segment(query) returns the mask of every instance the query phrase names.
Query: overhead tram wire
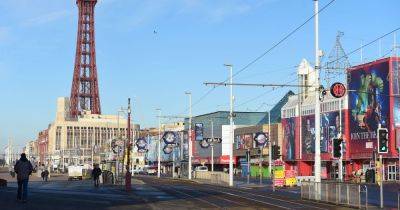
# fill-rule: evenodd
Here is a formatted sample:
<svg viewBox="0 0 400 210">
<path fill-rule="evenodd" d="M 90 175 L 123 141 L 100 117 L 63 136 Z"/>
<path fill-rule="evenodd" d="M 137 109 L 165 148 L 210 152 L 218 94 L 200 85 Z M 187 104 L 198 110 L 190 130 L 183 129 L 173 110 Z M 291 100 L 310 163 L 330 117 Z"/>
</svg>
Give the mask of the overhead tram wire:
<svg viewBox="0 0 400 210">
<path fill-rule="evenodd" d="M 330 5 L 336 1 L 337 0 L 332 0 L 324 6 L 315 14 L 311 16 L 305 21 L 281 39 L 271 47 L 259 56 L 246 65 L 237 72 L 233 74 L 233 78 L 239 74 L 247 69 L 252 65 L 258 61 L 269 53 L 289 38 L 304 26 L 309 22 L 315 17 L 315 15 L 320 13 L 330 6 Z M 210 89 L 204 94 L 196 101 L 192 104 L 192 108 L 200 103 L 205 98 L 215 90 L 217 86 L 215 86 Z M 230 79 L 228 78 L 223 81 L 223 83 L 228 81 Z M 188 108 L 183 112 L 185 112 L 190 109 Z"/>
<path fill-rule="evenodd" d="M 323 7 L 315 14 L 314 14 L 311 16 L 304 22 L 289 33 L 267 50 L 259 56 L 257 57 L 233 75 L 234 78 L 236 76 L 247 69 L 252 65 L 269 53 L 289 38 L 299 30 L 305 25 L 312 20 L 315 16 L 323 11 L 328 7 L 334 2 L 337 0 L 332 0 Z M 228 80 L 224 81 L 225 82 Z"/>
<path fill-rule="evenodd" d="M 249 103 L 256 100 L 265 95 L 274 91 L 279 90 L 277 89 L 281 89 L 284 87 L 276 87 L 278 88 L 274 88 L 267 91 L 261 94 L 257 95 L 257 96 L 250 99 L 234 107 L 239 107 Z M 297 80 L 297 76 L 296 78 L 284 84 L 284 85 L 289 84 Z"/>
<path fill-rule="evenodd" d="M 399 27 L 395 29 L 378 37 L 371 41 L 366 44 L 363 45 L 351 51 L 345 55 L 338 58 L 330 62 L 335 62 L 345 57 L 353 54 L 370 45 L 389 35 L 394 34 L 392 33 L 396 32 L 400 30 L 400 27 Z M 327 64 L 324 64 L 326 65 L 319 67 L 322 69 L 327 67 Z M 315 69 L 314 68 L 311 72 L 315 71 Z M 381 58 L 383 57 L 378 57 Z"/>
</svg>

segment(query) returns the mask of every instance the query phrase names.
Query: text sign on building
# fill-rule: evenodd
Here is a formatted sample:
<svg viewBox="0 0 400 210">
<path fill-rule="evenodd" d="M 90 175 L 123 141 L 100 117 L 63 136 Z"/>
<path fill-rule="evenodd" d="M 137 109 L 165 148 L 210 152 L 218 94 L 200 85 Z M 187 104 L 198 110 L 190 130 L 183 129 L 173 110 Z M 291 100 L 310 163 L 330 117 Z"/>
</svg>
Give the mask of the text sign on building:
<svg viewBox="0 0 400 210">
<path fill-rule="evenodd" d="M 343 83 L 335 82 L 337 83 L 333 83 L 330 89 L 330 91 L 331 95 L 335 97 L 335 98 L 339 98 L 343 97 L 346 93 L 346 88 L 344 84 Z"/>
</svg>

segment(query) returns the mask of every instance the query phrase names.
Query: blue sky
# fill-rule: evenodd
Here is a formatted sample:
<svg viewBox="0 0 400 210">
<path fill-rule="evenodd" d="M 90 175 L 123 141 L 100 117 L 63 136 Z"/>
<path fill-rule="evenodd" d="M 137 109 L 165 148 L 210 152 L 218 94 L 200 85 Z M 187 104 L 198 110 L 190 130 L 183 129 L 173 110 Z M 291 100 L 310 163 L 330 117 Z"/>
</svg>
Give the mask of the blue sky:
<svg viewBox="0 0 400 210">
<path fill-rule="evenodd" d="M 243 67 L 308 18 L 313 13 L 313 0 L 118 0 L 99 0 L 96 9 L 96 48 L 102 110 L 104 114 L 114 114 L 119 106 L 125 106 L 128 96 L 133 98 L 134 120 L 145 127 L 157 125 L 155 108 L 162 108 L 164 114 L 184 114 L 188 106 L 188 99 L 183 92 L 192 91 L 194 101 L 210 89 L 202 84 L 206 81 L 224 81 L 229 73 L 222 63 L 233 63 L 235 72 Z M 35 139 L 38 131 L 45 129 L 55 116 L 56 98 L 60 96 L 69 96 L 74 63 L 77 23 L 77 8 L 74 0 L 1 0 L 0 5 L 0 85 L 1 92 L 0 115 L 0 149 L 6 144 L 7 138 L 11 137 L 20 145 L 31 139 Z M 320 15 L 320 47 L 328 55 L 334 43 L 337 30 L 345 32 L 342 43 L 347 52 L 359 47 L 362 41 L 367 42 L 400 26 L 399 0 L 337 0 Z M 313 62 L 314 47 L 313 22 L 310 22 L 284 43 L 235 78 L 235 82 L 268 83 L 284 83 L 295 79 L 295 67 L 304 57 Z M 250 110 L 263 111 L 281 98 L 288 89 L 252 88 L 235 88 L 236 104 L 244 104 L 234 109 L 245 111 Z M 195 115 L 228 108 L 228 89 L 220 86 L 192 109 Z M 364 49 L 364 59 L 368 60 L 378 58 L 378 45 L 374 44 Z M 391 49 L 393 35 L 382 40 L 382 55 Z M 352 64 L 360 63 L 360 52 L 349 57 Z M 268 91 L 263 97 L 244 103 Z M 320 0 L 320 8 L 330 1 Z"/>
</svg>

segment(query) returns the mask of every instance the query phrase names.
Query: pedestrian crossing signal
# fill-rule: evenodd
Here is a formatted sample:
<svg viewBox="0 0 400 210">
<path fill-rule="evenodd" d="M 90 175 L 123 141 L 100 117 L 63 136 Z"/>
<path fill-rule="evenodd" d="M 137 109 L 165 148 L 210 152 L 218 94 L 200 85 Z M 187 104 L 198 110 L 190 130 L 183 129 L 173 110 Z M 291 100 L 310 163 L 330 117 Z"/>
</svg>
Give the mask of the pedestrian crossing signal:
<svg viewBox="0 0 400 210">
<path fill-rule="evenodd" d="M 344 139 L 336 138 L 332 140 L 334 141 L 333 144 L 334 148 L 333 149 L 333 156 L 336 158 L 340 158 L 342 155 L 342 144 L 343 140 Z"/>
<path fill-rule="evenodd" d="M 378 153 L 388 153 L 388 130 L 385 128 L 378 128 L 378 132 L 377 130 L 378 136 Z"/>
</svg>

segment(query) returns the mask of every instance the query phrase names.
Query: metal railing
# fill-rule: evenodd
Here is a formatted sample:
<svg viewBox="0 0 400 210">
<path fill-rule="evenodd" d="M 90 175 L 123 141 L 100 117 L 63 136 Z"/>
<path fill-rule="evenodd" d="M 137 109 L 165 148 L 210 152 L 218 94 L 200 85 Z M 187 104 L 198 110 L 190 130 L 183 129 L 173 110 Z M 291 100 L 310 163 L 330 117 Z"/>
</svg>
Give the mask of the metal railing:
<svg viewBox="0 0 400 210">
<path fill-rule="evenodd" d="M 364 185 L 352 184 L 348 183 L 326 182 L 316 183 L 318 182 L 311 182 L 303 181 L 301 185 L 301 198 L 304 199 L 314 200 L 344 205 L 352 207 L 363 208 L 368 208 L 368 196 L 367 187 Z M 366 199 L 364 204 L 363 199 Z M 361 196 L 365 195 L 365 197 Z"/>
<path fill-rule="evenodd" d="M 397 209 L 400 210 L 400 188 L 397 194 L 398 204 L 398 205 Z"/>
</svg>

